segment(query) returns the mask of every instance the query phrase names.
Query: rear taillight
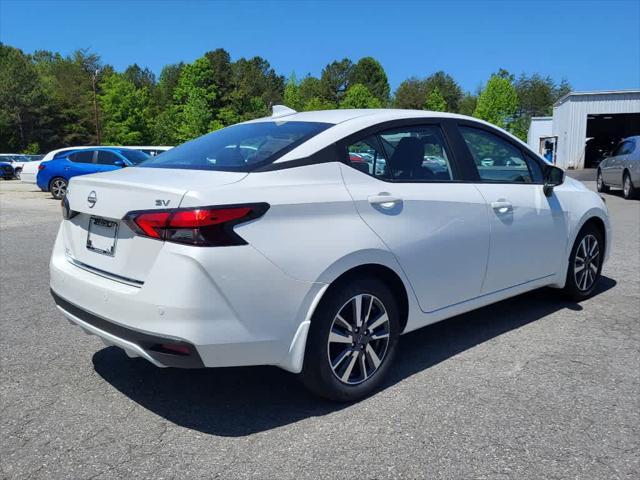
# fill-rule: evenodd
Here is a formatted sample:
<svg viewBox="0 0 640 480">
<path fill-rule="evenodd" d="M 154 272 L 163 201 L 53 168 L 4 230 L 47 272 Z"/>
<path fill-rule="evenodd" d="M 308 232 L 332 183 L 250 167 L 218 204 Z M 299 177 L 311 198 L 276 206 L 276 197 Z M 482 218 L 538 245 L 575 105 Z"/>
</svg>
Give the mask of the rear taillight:
<svg viewBox="0 0 640 480">
<path fill-rule="evenodd" d="M 130 212 L 125 216 L 124 220 L 131 229 L 140 235 L 164 241 L 200 246 L 221 246 L 244 245 L 248 243 L 232 229 L 237 225 L 261 217 L 268 210 L 269 205 L 265 203 L 254 204 L 232 205 L 227 206 L 141 211 Z"/>
<path fill-rule="evenodd" d="M 39 164 L 38 167 L 38 171 L 40 171 L 44 169 L 45 169 L 46 165 L 42 164 Z"/>
</svg>

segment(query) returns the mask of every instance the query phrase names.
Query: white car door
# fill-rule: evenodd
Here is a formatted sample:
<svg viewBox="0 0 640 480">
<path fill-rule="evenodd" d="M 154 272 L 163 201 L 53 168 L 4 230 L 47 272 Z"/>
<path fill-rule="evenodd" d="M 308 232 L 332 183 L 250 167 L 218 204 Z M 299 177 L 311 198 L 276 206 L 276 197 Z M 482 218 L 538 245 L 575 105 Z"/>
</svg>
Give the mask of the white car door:
<svg viewBox="0 0 640 480">
<path fill-rule="evenodd" d="M 342 166 L 344 181 L 362 218 L 395 255 L 411 284 L 422 310 L 429 313 L 480 295 L 489 249 L 489 228 L 485 201 L 473 185 L 456 181 L 455 171 L 439 125 L 422 125 L 385 131 L 345 145 L 346 165 Z"/>
<path fill-rule="evenodd" d="M 460 131 L 478 171 L 479 179 L 475 185 L 487 202 L 491 228 L 491 242 L 487 272 L 481 293 L 486 294 L 554 275 L 567 266 L 563 259 L 567 240 L 567 224 L 565 214 L 555 194 L 548 197 L 543 192 L 543 167 L 532 157 L 527 156 L 521 148 L 503 136 L 478 126 L 460 125 Z"/>
</svg>

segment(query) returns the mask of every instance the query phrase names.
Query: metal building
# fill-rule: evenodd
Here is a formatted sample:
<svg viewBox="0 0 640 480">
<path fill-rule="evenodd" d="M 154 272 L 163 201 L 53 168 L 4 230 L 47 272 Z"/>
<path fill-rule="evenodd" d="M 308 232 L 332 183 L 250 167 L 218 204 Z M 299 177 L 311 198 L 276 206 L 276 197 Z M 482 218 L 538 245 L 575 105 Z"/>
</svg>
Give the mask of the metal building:
<svg viewBox="0 0 640 480">
<path fill-rule="evenodd" d="M 594 168 L 615 146 L 623 138 L 634 135 L 640 135 L 640 90 L 621 90 L 615 91 L 572 92 L 559 99 L 554 106 L 552 117 L 534 117 L 529 131 L 528 142 L 532 149 L 539 152 L 558 166 L 571 169 Z M 549 133 L 549 123 L 551 123 L 551 128 Z"/>
</svg>

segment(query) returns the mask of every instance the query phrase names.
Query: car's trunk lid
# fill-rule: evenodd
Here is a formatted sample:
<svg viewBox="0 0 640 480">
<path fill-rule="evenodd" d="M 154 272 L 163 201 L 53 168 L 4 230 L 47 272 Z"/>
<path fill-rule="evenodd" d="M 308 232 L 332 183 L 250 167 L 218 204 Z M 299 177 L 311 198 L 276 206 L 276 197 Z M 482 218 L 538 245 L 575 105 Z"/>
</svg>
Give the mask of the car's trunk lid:
<svg viewBox="0 0 640 480">
<path fill-rule="evenodd" d="M 127 168 L 118 171 L 75 177 L 70 182 L 67 197 L 70 210 L 77 213 L 62 225 L 66 251 L 71 261 L 82 267 L 115 279 L 121 279 L 127 283 L 139 284 L 144 281 L 163 245 L 161 241 L 136 235 L 122 220 L 127 213 L 134 211 L 175 208 L 179 207 L 186 192 L 207 190 L 240 181 L 247 173 L 145 168 Z"/>
</svg>

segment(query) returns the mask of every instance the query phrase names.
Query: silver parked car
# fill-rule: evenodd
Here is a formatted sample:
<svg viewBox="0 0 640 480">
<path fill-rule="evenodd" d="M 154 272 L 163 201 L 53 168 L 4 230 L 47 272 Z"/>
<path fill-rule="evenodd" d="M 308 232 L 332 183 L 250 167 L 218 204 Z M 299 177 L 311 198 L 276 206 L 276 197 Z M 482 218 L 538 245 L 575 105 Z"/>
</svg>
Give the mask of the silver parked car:
<svg viewBox="0 0 640 480">
<path fill-rule="evenodd" d="M 622 188 L 624 197 L 628 199 L 636 197 L 640 190 L 640 135 L 625 138 L 619 143 L 613 151 L 612 155 L 605 159 L 599 164 L 597 174 L 597 188 L 599 192 L 607 192 L 611 187 Z"/>
</svg>

